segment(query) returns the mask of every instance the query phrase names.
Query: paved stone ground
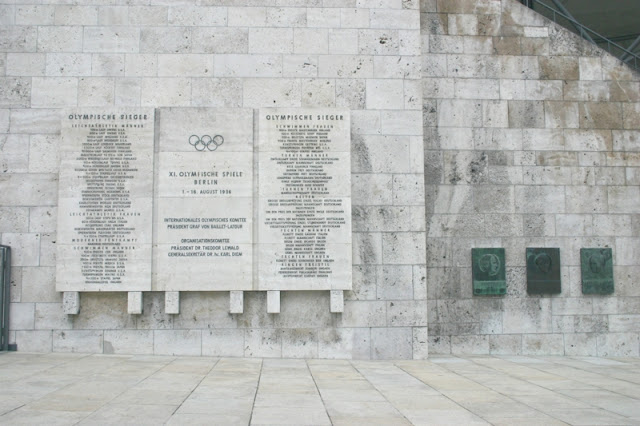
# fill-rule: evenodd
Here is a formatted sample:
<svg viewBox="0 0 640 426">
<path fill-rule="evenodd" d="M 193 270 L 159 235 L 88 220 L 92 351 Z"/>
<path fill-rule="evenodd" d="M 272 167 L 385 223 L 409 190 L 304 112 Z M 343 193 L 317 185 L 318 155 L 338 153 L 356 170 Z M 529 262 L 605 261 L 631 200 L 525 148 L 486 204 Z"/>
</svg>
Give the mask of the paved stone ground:
<svg viewBox="0 0 640 426">
<path fill-rule="evenodd" d="M 513 425 L 598 424 L 617 425 L 640 424 L 640 358 L 622 359 L 555 357 L 434 357 L 426 361 L 370 361 L 164 357 L 70 354 L 31 354 L 19 353 L 0 353 L 0 424 L 137 424 L 295 424 L 334 425 L 349 424 L 439 424 L 465 425 L 478 424 Z"/>
</svg>

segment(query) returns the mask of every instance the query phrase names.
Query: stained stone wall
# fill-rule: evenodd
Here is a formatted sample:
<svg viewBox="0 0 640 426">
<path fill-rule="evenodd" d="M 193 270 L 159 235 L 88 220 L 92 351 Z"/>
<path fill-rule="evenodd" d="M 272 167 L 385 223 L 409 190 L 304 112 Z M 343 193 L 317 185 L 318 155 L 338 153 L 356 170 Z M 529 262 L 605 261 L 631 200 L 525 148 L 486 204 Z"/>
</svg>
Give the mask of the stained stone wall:
<svg viewBox="0 0 640 426">
<path fill-rule="evenodd" d="M 11 339 L 21 351 L 61 351 L 229 356 L 378 358 L 421 358 L 427 355 L 426 251 L 423 163 L 420 14 L 418 0 L 92 0 L 68 2 L 66 1 L 3 1 L 0 9 L 0 137 L 2 172 L 0 179 L 0 241 L 13 247 L 11 295 Z M 229 314 L 229 292 L 182 292 L 179 316 L 164 314 L 164 293 L 145 293 L 143 314 L 127 315 L 127 293 L 82 293 L 80 315 L 65 315 L 54 283 L 58 186 L 58 148 L 60 141 L 60 115 L 63 108 L 112 107 L 333 107 L 351 109 L 353 233 L 353 291 L 347 293 L 343 314 L 330 314 L 328 292 L 282 292 L 281 314 L 267 314 L 266 293 L 246 292 L 244 314 Z"/>
<path fill-rule="evenodd" d="M 423 49 L 422 75 L 427 223 L 427 270 L 430 353 L 622 356 L 639 356 L 640 298 L 640 76 L 608 54 L 512 0 L 423 0 L 421 14 Z M 508 291 L 505 297 L 473 297 L 471 284 L 471 247 L 505 247 Z M 529 296 L 526 290 L 525 247 L 559 247 L 561 256 L 562 292 L 557 295 Z M 584 247 L 612 247 L 616 290 L 609 296 L 582 295 L 579 250 Z"/>
<path fill-rule="evenodd" d="M 640 313 L 640 76 L 608 55 L 512 0 L 401 0 L 95 0 L 71 1 L 4 1 L 0 6 L 0 228 L 1 243 L 13 246 L 10 340 L 22 351 L 63 351 L 281 357 L 422 358 L 431 353 L 555 354 L 578 355 L 639 355 Z M 330 314 L 328 292 L 282 292 L 281 314 L 267 314 L 266 293 L 246 292 L 244 314 L 229 314 L 229 293 L 182 292 L 179 316 L 164 314 L 164 293 L 145 293 L 143 314 L 127 315 L 127 293 L 82 293 L 80 315 L 63 315 L 60 293 L 54 292 L 60 115 L 62 108 L 113 107 L 334 107 L 351 109 L 353 292 L 346 292 L 344 314 Z M 473 297 L 471 291 L 471 247 L 506 247 L 508 293 L 503 297 Z M 528 296 L 525 285 L 525 247 L 560 247 L 562 266 L 562 294 L 552 296 Z M 582 296 L 580 285 L 579 248 L 612 247 L 617 288 L 612 296 Z"/>
</svg>

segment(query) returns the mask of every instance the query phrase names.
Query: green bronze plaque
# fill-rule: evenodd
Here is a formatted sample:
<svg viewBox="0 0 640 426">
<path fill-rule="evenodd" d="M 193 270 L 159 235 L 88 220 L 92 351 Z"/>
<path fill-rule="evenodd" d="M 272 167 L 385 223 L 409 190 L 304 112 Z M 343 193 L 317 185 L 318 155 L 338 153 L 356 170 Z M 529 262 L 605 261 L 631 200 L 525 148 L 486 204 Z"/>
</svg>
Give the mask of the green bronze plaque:
<svg viewBox="0 0 640 426">
<path fill-rule="evenodd" d="M 506 294 L 505 250 L 504 248 L 472 248 L 472 255 L 473 294 L 479 296 L 498 295 L 502 295 Z"/>
<path fill-rule="evenodd" d="M 560 254 L 560 248 L 526 248 L 527 274 L 527 292 L 530 294 L 552 294 L 561 292 Z"/>
<path fill-rule="evenodd" d="M 613 261 L 611 248 L 581 248 L 581 255 L 582 290 L 583 294 L 612 294 L 614 290 Z"/>
</svg>

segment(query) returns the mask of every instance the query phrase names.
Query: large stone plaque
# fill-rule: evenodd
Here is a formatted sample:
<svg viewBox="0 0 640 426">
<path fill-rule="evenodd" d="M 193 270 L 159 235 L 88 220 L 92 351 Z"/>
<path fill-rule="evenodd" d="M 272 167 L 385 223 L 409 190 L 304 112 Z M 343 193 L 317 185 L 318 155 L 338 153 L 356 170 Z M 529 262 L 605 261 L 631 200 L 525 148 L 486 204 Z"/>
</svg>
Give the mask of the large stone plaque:
<svg viewBox="0 0 640 426">
<path fill-rule="evenodd" d="M 348 110 L 324 109 L 261 109 L 259 113 L 258 140 L 259 185 L 258 190 L 258 290 L 351 290 L 351 257 L 350 118 Z"/>
<path fill-rule="evenodd" d="M 197 108 L 168 108 L 159 110 L 159 130 L 157 136 L 154 261 L 153 289 L 164 291 L 208 291 L 251 290 L 253 286 L 253 110 Z"/>
<path fill-rule="evenodd" d="M 153 160 L 154 109 L 107 109 L 84 108 L 65 112 L 62 118 L 60 157 L 56 290 L 61 291 L 147 291 L 151 289 Z"/>
<path fill-rule="evenodd" d="M 473 294 L 478 296 L 499 295 L 505 295 L 506 293 L 505 248 L 472 248 L 472 266 Z"/>
<path fill-rule="evenodd" d="M 612 294 L 614 290 L 613 261 L 611 248 L 583 248 L 580 250 L 581 258 L 582 289 L 583 294 Z"/>
<path fill-rule="evenodd" d="M 559 248 L 526 248 L 527 272 L 527 292 L 530 294 L 553 294 L 561 292 L 560 250 Z"/>
</svg>

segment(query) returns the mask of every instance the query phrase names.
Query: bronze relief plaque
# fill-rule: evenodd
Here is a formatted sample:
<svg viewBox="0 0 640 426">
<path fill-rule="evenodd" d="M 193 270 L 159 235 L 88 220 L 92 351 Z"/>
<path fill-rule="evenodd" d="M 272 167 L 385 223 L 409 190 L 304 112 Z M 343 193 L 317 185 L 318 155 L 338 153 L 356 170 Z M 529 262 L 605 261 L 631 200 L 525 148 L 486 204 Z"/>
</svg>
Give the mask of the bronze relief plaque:
<svg viewBox="0 0 640 426">
<path fill-rule="evenodd" d="M 559 248 L 526 248 L 527 274 L 527 294 L 555 294 L 561 292 L 560 250 Z"/>
<path fill-rule="evenodd" d="M 611 248 L 581 248 L 581 255 L 582 294 L 612 294 L 614 290 L 613 261 Z"/>
<path fill-rule="evenodd" d="M 472 248 L 472 255 L 473 295 L 480 296 L 502 295 L 506 294 L 505 250 L 504 248 Z"/>
</svg>

